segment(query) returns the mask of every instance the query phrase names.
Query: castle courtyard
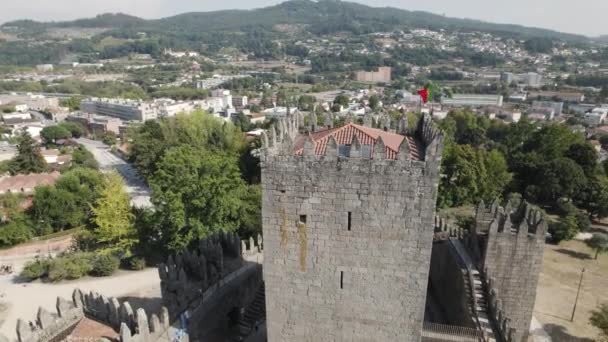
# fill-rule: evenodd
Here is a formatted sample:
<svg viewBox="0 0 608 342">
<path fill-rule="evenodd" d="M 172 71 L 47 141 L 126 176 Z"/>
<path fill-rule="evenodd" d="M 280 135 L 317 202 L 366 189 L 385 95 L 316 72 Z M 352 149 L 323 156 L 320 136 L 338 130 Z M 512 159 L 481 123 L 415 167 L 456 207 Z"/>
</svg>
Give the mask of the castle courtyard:
<svg viewBox="0 0 608 342">
<path fill-rule="evenodd" d="M 605 276 L 608 272 L 608 255 L 600 255 L 597 260 L 593 260 L 594 254 L 582 241 L 567 241 L 557 245 L 547 244 L 545 247 L 543 265 L 538 287 L 534 315 L 542 324 L 546 332 L 556 341 L 566 341 L 591 342 L 597 338 L 597 331 L 589 322 L 590 311 L 595 310 L 599 303 L 608 301 L 608 280 Z M 583 266 L 586 269 L 573 323 L 570 321 Z"/>
</svg>

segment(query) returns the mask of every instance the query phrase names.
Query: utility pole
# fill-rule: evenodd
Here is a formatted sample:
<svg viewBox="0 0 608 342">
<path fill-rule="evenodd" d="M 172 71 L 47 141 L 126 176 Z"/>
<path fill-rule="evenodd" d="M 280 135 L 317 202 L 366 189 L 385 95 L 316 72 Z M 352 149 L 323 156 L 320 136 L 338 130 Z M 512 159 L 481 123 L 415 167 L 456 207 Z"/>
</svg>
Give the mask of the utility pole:
<svg viewBox="0 0 608 342">
<path fill-rule="evenodd" d="M 583 278 L 585 270 L 584 266 L 581 271 L 581 275 L 580 279 L 577 293 L 573 309 L 571 318 L 571 322 L 575 321 L 574 320 L 575 313 L 578 300 L 580 293 L 580 292 L 582 285 Z"/>
</svg>

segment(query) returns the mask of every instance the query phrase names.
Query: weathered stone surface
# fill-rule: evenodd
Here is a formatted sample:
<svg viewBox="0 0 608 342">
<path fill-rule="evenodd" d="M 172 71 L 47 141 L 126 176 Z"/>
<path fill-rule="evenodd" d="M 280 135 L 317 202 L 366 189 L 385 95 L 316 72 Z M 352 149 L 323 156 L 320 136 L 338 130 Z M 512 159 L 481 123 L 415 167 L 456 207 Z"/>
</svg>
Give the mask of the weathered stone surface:
<svg viewBox="0 0 608 342">
<path fill-rule="evenodd" d="M 39 327 L 43 329 L 48 328 L 54 323 L 55 319 L 55 318 L 51 313 L 44 309 L 44 308 L 40 307 L 37 314 L 37 322 Z"/>
<path fill-rule="evenodd" d="M 487 279 L 492 279 L 492 286 L 495 290 L 499 302 L 498 306 L 504 315 L 502 323 L 509 319 L 508 328 L 505 332 L 507 336 L 512 328 L 516 331 L 513 341 L 522 342 L 527 340 L 535 302 L 537 285 L 542 264 L 545 236 L 547 225 L 543 217 L 534 209 L 524 202 L 519 208 L 513 208 L 509 202 L 503 209 L 495 203 L 490 208 L 480 205 L 477 210 L 476 221 L 476 231 L 487 232 L 487 242 L 482 252 L 481 269 L 483 269 Z"/>
<path fill-rule="evenodd" d="M 338 146 L 333 136 L 328 139 L 325 156 L 297 156 L 278 149 L 267 149 L 261 158 L 263 199 L 264 267 L 268 338 L 269 342 L 292 341 L 419 341 L 423 322 L 433 234 L 433 224 L 442 144 L 428 117 L 419 125 L 417 137 L 425 147 L 426 161 L 398 160 L 387 160 L 383 146 L 373 149 L 373 158 L 338 158 Z"/>
</svg>

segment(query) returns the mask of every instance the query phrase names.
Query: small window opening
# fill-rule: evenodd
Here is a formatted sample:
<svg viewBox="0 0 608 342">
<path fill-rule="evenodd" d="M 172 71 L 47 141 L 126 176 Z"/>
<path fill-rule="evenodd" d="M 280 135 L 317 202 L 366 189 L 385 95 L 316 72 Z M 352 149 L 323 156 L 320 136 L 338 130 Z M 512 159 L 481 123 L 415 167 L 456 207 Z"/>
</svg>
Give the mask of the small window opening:
<svg viewBox="0 0 608 342">
<path fill-rule="evenodd" d="M 283 193 L 287 192 L 283 189 L 279 191 L 282 193 Z"/>
<path fill-rule="evenodd" d="M 300 215 L 299 218 L 299 223 L 302 224 L 306 224 L 307 220 L 307 216 L 305 215 Z"/>
<path fill-rule="evenodd" d="M 352 212 L 348 212 L 348 231 L 351 231 L 352 223 Z"/>
<path fill-rule="evenodd" d="M 340 273 L 340 289 L 341 289 L 345 288 L 343 287 L 344 283 L 344 273 L 342 270 Z"/>
</svg>

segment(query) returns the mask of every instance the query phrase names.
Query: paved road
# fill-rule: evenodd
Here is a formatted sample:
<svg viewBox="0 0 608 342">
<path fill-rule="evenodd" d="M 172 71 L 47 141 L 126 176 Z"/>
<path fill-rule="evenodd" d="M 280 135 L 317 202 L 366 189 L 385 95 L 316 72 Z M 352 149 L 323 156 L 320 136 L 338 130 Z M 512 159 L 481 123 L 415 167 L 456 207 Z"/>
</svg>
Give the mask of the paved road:
<svg viewBox="0 0 608 342">
<path fill-rule="evenodd" d="M 112 153 L 109 147 L 101 142 L 88 139 L 81 138 L 76 141 L 84 146 L 92 153 L 99 164 L 101 171 L 108 171 L 114 170 L 123 176 L 127 185 L 127 191 L 131 197 L 131 202 L 134 207 L 152 208 L 153 206 L 150 200 L 151 190 L 144 182 L 133 167 L 125 161 Z"/>
</svg>

